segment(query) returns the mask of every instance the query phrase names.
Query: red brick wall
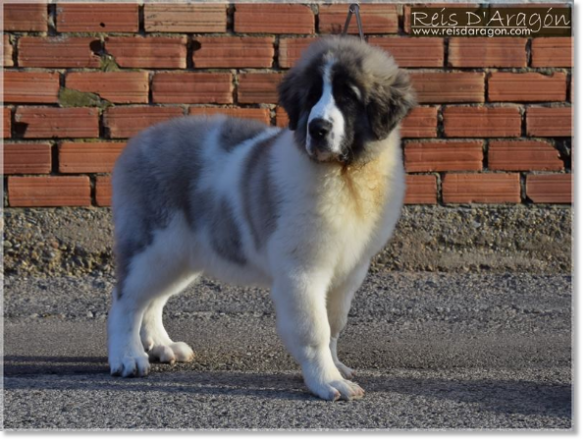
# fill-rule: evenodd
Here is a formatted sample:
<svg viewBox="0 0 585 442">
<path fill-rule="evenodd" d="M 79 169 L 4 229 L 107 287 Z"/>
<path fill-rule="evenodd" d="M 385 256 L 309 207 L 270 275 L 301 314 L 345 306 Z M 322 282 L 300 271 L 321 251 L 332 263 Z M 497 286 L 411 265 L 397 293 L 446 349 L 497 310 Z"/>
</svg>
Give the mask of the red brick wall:
<svg viewBox="0 0 585 442">
<path fill-rule="evenodd" d="M 4 88 L 3 121 L 5 186 L 8 206 L 108 206 L 111 192 L 109 173 L 127 138 L 151 124 L 177 116 L 222 112 L 286 126 L 287 115 L 277 104 L 276 87 L 286 69 L 290 68 L 308 43 L 322 34 L 339 32 L 346 18 L 347 5 L 282 5 L 73 4 L 9 4 L 4 6 Z M 571 203 L 572 194 L 571 153 L 573 77 L 571 38 L 410 38 L 405 4 L 362 5 L 362 18 L 370 43 L 388 50 L 411 74 L 421 104 L 403 121 L 404 164 L 408 173 L 407 204 L 514 204 Z"/>
</svg>

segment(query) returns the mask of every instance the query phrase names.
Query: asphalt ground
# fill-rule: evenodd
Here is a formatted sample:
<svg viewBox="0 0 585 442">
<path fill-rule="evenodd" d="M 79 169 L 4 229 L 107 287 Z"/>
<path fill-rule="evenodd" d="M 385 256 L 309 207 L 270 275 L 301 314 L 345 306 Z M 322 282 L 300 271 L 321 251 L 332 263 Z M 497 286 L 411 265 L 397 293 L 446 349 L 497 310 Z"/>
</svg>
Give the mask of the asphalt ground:
<svg viewBox="0 0 585 442">
<path fill-rule="evenodd" d="M 4 282 L 4 429 L 380 429 L 572 429 L 571 310 L 572 277 L 522 274 L 387 273 L 369 276 L 353 303 L 348 326 L 339 343 L 340 360 L 358 371 L 356 380 L 367 392 L 359 401 L 327 403 L 308 394 L 298 368 L 278 340 L 272 306 L 267 291 L 224 286 L 208 279 L 169 301 L 164 320 L 173 339 L 189 342 L 197 353 L 193 363 L 170 365 L 155 364 L 148 378 L 123 379 L 110 377 L 107 365 L 105 323 L 113 279 L 100 277 L 26 278 L 7 277 Z"/>
</svg>

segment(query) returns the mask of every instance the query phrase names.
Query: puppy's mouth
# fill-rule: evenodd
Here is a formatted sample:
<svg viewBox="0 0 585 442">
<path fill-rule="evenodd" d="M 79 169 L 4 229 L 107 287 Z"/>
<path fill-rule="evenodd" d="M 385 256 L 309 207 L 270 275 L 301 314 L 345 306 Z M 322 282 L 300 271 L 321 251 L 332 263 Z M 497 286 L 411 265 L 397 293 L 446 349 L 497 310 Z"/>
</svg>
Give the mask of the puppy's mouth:
<svg viewBox="0 0 585 442">
<path fill-rule="evenodd" d="M 340 163 L 346 163 L 347 161 L 346 155 L 340 154 L 327 149 L 323 149 L 307 144 L 306 150 L 310 159 L 316 162 L 321 163 L 331 163 L 335 162 Z"/>
</svg>

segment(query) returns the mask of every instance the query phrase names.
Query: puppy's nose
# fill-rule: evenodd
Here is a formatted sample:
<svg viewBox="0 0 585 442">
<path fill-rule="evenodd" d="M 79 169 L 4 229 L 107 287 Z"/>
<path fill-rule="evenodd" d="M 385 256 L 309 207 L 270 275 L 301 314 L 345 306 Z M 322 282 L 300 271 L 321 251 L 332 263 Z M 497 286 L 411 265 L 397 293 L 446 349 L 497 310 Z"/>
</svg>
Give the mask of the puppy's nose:
<svg viewBox="0 0 585 442">
<path fill-rule="evenodd" d="M 332 128 L 332 123 L 324 119 L 316 118 L 311 121 L 309 125 L 309 133 L 314 140 L 320 140 L 326 137 L 330 132 Z"/>
</svg>

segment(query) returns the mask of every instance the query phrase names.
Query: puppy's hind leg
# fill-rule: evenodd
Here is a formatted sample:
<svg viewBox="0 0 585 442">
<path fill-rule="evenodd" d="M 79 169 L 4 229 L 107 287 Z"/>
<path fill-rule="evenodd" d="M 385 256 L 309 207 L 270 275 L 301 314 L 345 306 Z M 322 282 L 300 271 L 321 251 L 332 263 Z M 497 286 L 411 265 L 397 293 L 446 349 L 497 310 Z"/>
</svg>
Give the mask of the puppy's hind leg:
<svg viewBox="0 0 585 442">
<path fill-rule="evenodd" d="M 144 314 L 140 334 L 142 343 L 151 360 L 157 360 L 164 363 L 183 362 L 187 362 L 193 359 L 194 353 L 191 347 L 187 344 L 183 342 L 173 342 L 164 327 L 162 318 L 164 306 L 171 296 L 181 291 L 198 278 L 198 275 L 192 275 L 179 282 L 176 288 L 176 292 L 166 296 L 161 296 L 153 300 L 147 308 Z"/>
<path fill-rule="evenodd" d="M 352 379 L 355 375 L 355 371 L 344 364 L 338 359 L 337 350 L 337 346 L 339 335 L 346 325 L 348 315 L 354 295 L 361 285 L 367 273 L 369 266 L 369 262 L 366 262 L 349 274 L 342 283 L 330 288 L 327 298 L 327 310 L 331 331 L 331 335 L 329 347 L 335 364 L 345 379 Z"/>
<path fill-rule="evenodd" d="M 162 314 L 162 307 L 169 296 L 181 290 L 195 277 L 187 265 L 186 251 L 178 240 L 161 232 L 155 240 L 143 250 L 129 258 L 118 256 L 119 260 L 128 261 L 126 276 L 120 281 L 114 295 L 108 319 L 108 349 L 110 369 L 113 375 L 130 376 L 145 376 L 149 370 L 148 356 L 145 351 L 140 334 L 141 326 L 149 306 L 154 302 L 156 308 L 149 317 Z M 159 308 L 156 303 L 162 300 Z M 118 250 L 118 254 L 125 252 Z M 162 316 L 160 322 L 162 328 Z"/>
</svg>

